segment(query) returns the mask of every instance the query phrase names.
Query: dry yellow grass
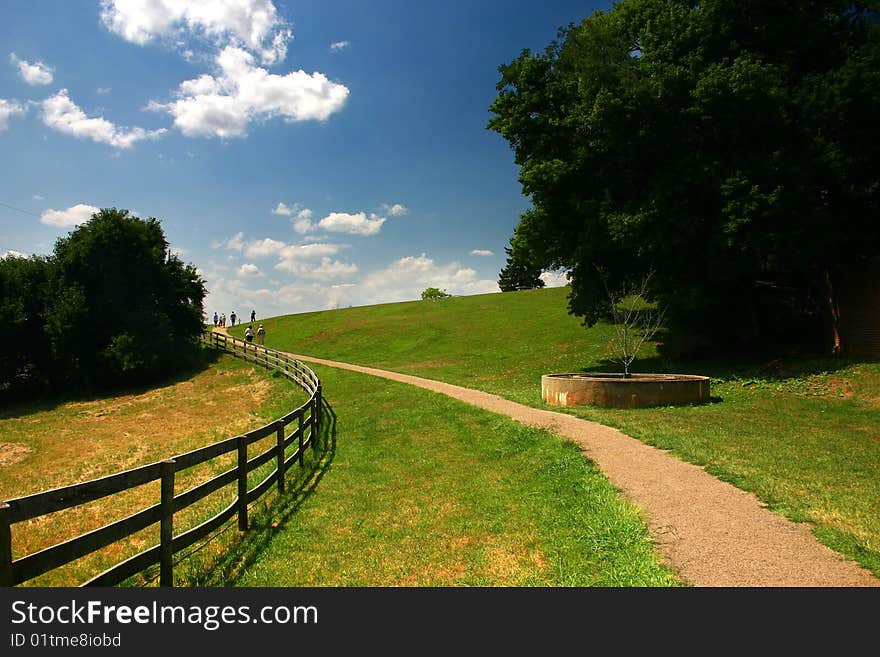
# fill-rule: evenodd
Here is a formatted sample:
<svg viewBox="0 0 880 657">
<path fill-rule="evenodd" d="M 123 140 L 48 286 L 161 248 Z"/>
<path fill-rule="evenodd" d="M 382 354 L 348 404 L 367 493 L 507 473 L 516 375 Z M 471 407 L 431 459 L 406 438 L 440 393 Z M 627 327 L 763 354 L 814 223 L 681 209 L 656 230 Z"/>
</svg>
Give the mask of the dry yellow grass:
<svg viewBox="0 0 880 657">
<path fill-rule="evenodd" d="M 0 499 L 10 499 L 103 476 L 162 460 L 255 428 L 275 419 L 279 406 L 289 410 L 306 400 L 305 394 L 287 380 L 269 378 L 264 369 L 224 356 L 216 364 L 183 381 L 136 394 L 123 394 L 94 400 L 70 402 L 34 410 L 33 406 L 7 409 L 0 416 L 0 434 L 6 439 L 0 446 Z M 158 481 L 144 486 L 54 514 L 13 525 L 13 551 L 16 559 L 124 517 L 159 501 Z M 128 539 L 26 583 L 46 586 L 75 585 L 158 541 L 158 526 L 147 528 Z M 175 517 L 175 534 L 193 525 L 232 501 L 235 491 L 220 491 Z M 226 455 L 178 474 L 175 492 L 181 492 L 233 466 L 234 455 Z M 250 447 L 253 456 L 267 447 L 266 440 Z"/>
</svg>

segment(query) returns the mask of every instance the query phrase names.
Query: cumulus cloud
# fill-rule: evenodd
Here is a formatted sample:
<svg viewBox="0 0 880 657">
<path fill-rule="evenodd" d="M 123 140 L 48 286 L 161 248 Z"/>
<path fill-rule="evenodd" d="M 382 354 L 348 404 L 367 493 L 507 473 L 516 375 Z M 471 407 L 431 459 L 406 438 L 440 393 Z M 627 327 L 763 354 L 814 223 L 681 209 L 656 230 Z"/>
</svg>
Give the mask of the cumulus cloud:
<svg viewBox="0 0 880 657">
<path fill-rule="evenodd" d="M 292 245 L 287 245 L 278 251 L 279 262 L 274 266 L 276 270 L 292 273 L 303 276 L 313 268 L 312 263 L 337 254 L 343 247 L 343 245 L 319 242 L 315 243 Z"/>
<path fill-rule="evenodd" d="M 287 122 L 312 120 L 325 121 L 345 104 L 349 91 L 344 85 L 331 81 L 321 73 L 315 72 L 310 75 L 300 70 L 281 75 L 273 74 L 255 64 L 254 56 L 239 48 L 228 46 L 216 58 L 218 71 L 216 76 L 204 74 L 197 78 L 182 82 L 175 93 L 175 99 L 168 103 L 150 102 L 147 108 L 166 112 L 173 117 L 175 127 L 187 136 L 230 138 L 245 137 L 250 122 L 280 117 Z"/>
<path fill-rule="evenodd" d="M 331 52 L 339 52 L 343 50 L 349 46 L 350 42 L 346 40 L 342 40 L 344 41 L 339 41 L 331 44 L 330 47 Z"/>
<path fill-rule="evenodd" d="M 265 239 L 252 241 L 245 246 L 244 251 L 248 257 L 266 257 L 278 254 L 287 246 L 285 242 L 280 241 L 269 238 L 263 238 Z"/>
<path fill-rule="evenodd" d="M 307 267 L 303 267 L 299 273 L 303 276 L 309 278 L 325 280 L 329 280 L 352 275 L 358 272 L 358 268 L 356 264 L 352 263 L 346 263 L 336 260 L 332 260 L 328 257 L 323 257 L 318 266 L 311 268 Z"/>
<path fill-rule="evenodd" d="M 539 278 L 544 281 L 546 287 L 550 288 L 557 287 L 562 287 L 569 284 L 568 274 L 564 269 L 559 271 L 547 271 L 540 274 Z"/>
<path fill-rule="evenodd" d="M 399 203 L 391 204 L 383 203 L 381 207 L 388 215 L 395 216 L 402 216 L 408 214 L 409 210 L 405 205 Z"/>
<path fill-rule="evenodd" d="M 299 214 L 303 215 L 293 220 L 292 225 L 293 229 L 300 234 L 305 234 L 314 230 L 315 230 L 315 225 L 311 220 L 311 210 L 306 209 Z"/>
<path fill-rule="evenodd" d="M 53 73 L 54 69 L 46 65 L 40 61 L 33 63 L 18 58 L 14 52 L 10 54 L 10 61 L 18 68 L 20 77 L 28 84 L 33 86 L 46 85 L 50 84 L 54 81 Z"/>
<path fill-rule="evenodd" d="M 492 256 L 494 255 L 493 251 L 484 249 L 474 249 L 469 252 L 470 255 L 481 256 Z"/>
<path fill-rule="evenodd" d="M 260 269 L 254 264 L 250 263 L 246 263 L 241 265 L 238 269 L 238 274 L 241 276 L 257 276 L 261 274 Z"/>
<path fill-rule="evenodd" d="M 244 249 L 245 243 L 243 232 L 239 232 L 226 240 L 216 241 L 211 244 L 212 248 L 216 249 L 221 248 L 234 251 L 240 251 Z"/>
<path fill-rule="evenodd" d="M 279 202 L 276 207 L 272 211 L 272 213 L 278 215 L 289 216 L 293 214 L 293 208 L 289 207 L 283 202 Z"/>
<path fill-rule="evenodd" d="M 90 118 L 68 97 L 68 91 L 64 89 L 42 102 L 44 124 L 51 129 L 80 138 L 87 138 L 99 143 L 105 143 L 117 148 L 125 149 L 131 147 L 138 141 L 158 138 L 168 130 L 163 128 L 151 131 L 138 127 L 128 128 L 121 128 L 102 117 Z"/>
<path fill-rule="evenodd" d="M 1 258 L 13 257 L 20 258 L 27 258 L 26 254 L 15 250 L 10 249 L 4 252 L 0 257 Z"/>
<path fill-rule="evenodd" d="M 47 225 L 59 227 L 72 227 L 87 222 L 91 217 L 91 215 L 100 211 L 97 207 L 84 204 L 78 204 L 63 210 L 48 209 L 41 214 L 40 218 L 40 222 Z"/>
<path fill-rule="evenodd" d="M 365 211 L 354 214 L 333 212 L 329 214 L 318 222 L 318 226 L 325 230 L 333 232 L 339 232 L 369 236 L 377 234 L 386 220 L 387 219 L 371 213 L 370 218 L 367 218 Z"/>
<path fill-rule="evenodd" d="M 15 101 L 0 98 L 0 131 L 7 129 L 9 119 L 14 116 L 23 114 L 25 110 L 21 104 Z"/>
<path fill-rule="evenodd" d="M 259 55 L 262 62 L 270 65 L 284 60 L 293 32 L 281 18 L 272 0 L 173 0 L 101 0 L 101 20 L 106 28 L 130 42 L 141 45 L 160 40 L 176 46 L 187 36 L 205 39 L 215 46 L 232 45 L 244 48 Z"/>
<path fill-rule="evenodd" d="M 303 207 L 296 203 L 291 206 L 287 206 L 284 202 L 279 202 L 276 207 L 272 210 L 273 214 L 291 217 L 292 227 L 297 233 L 304 234 L 313 231 L 315 227 L 311 220 L 313 215 L 312 210 Z"/>
<path fill-rule="evenodd" d="M 476 270 L 462 266 L 456 262 L 439 265 L 424 253 L 418 256 L 408 256 L 395 261 L 384 269 L 370 273 L 364 277 L 357 291 L 364 303 L 380 303 L 419 299 L 422 291 L 429 286 L 447 290 L 452 295 L 469 295 L 496 292 L 500 291 L 496 280 L 480 279 Z"/>
</svg>

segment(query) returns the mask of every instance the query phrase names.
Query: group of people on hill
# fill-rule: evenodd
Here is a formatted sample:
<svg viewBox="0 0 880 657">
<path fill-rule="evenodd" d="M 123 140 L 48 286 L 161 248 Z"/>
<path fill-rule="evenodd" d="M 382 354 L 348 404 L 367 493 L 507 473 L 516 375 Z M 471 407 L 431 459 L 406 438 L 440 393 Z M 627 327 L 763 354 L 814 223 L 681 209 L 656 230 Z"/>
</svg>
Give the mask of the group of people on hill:
<svg viewBox="0 0 880 657">
<path fill-rule="evenodd" d="M 226 313 L 219 314 L 215 311 L 213 318 L 214 327 L 227 327 Z M 232 311 L 229 318 L 231 322 L 230 326 L 234 327 L 237 321 L 241 323 L 240 317 L 236 315 L 235 311 Z M 250 319 L 251 323 L 255 323 L 256 311 L 252 309 Z"/>
<path fill-rule="evenodd" d="M 260 344 L 264 344 L 265 334 L 265 328 L 261 323 L 256 331 L 253 330 L 252 326 L 248 326 L 245 332 L 245 340 L 249 342 L 253 342 L 255 336 Z M 213 318 L 214 327 L 227 327 L 226 313 L 219 314 L 215 311 Z M 230 326 L 235 327 L 237 319 L 240 325 L 240 317 L 236 315 L 235 311 L 232 311 L 229 318 L 231 323 Z M 255 323 L 256 315 L 256 310 L 251 310 L 250 319 L 251 324 Z"/>
</svg>

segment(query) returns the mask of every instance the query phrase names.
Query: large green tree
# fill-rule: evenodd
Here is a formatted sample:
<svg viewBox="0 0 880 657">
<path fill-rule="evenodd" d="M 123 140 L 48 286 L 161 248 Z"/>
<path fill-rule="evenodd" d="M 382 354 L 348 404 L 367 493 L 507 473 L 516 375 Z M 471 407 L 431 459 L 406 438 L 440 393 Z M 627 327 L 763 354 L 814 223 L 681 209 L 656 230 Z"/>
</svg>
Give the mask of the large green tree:
<svg viewBox="0 0 880 657">
<path fill-rule="evenodd" d="M 196 349 L 196 338 L 202 330 L 204 283 L 192 265 L 186 265 L 169 250 L 160 222 L 152 217 L 145 220 L 129 215 L 128 211 L 110 208 L 101 210 L 67 236 L 57 241 L 52 258 L 52 277 L 46 311 L 46 330 L 59 371 L 67 381 L 101 385 L 144 380 L 170 372 L 190 359 Z"/>
<path fill-rule="evenodd" d="M 205 287 L 195 268 L 171 254 L 159 221 L 152 218 L 144 220 L 129 215 L 128 211 L 111 208 L 94 213 L 90 220 L 58 240 L 50 257 L 3 257 L 0 262 L 0 393 L 4 396 L 49 389 L 77 389 L 148 383 L 191 364 L 200 352 L 196 338 L 203 329 L 202 310 Z"/>
<path fill-rule="evenodd" d="M 685 330 L 690 344 L 747 346 L 781 336 L 819 336 L 833 301 L 835 275 L 880 253 L 880 139 L 876 138 L 880 108 L 880 31 L 876 2 L 789 0 L 626 0 L 563 29 L 543 53 L 525 52 L 503 67 L 489 127 L 507 139 L 514 152 L 522 186 L 533 206 L 522 215 L 512 240 L 514 257 L 545 269 L 567 268 L 571 279 L 570 311 L 592 325 L 607 310 L 607 294 L 598 270 L 605 272 L 610 285 L 618 289 L 653 272 L 650 295 L 667 307 L 671 325 Z"/>
</svg>

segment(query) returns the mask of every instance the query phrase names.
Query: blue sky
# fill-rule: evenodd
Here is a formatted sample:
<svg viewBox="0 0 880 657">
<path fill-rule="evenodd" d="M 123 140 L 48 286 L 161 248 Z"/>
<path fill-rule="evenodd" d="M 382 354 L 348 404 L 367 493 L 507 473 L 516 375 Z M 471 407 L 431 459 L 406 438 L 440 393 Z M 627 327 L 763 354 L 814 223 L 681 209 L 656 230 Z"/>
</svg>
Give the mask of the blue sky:
<svg viewBox="0 0 880 657">
<path fill-rule="evenodd" d="M 160 220 L 173 249 L 198 268 L 208 287 L 205 312 L 272 315 L 415 299 L 429 285 L 460 296 L 496 291 L 508 241 L 528 200 L 522 196 L 511 149 L 499 135 L 485 129 L 501 66 L 526 49 L 543 50 L 561 27 L 611 5 L 560 0 L 536 2 L 481 0 L 431 3 L 390 0 L 280 2 L 268 0 L 20 0 L 8 0 L 0 12 L 0 254 L 49 254 L 55 242 L 98 208 L 113 206 Z M 564 278 L 549 276 L 549 285 L 564 284 Z"/>
</svg>

